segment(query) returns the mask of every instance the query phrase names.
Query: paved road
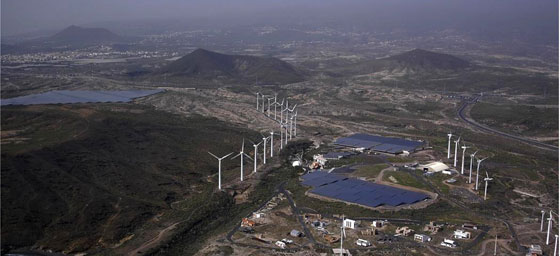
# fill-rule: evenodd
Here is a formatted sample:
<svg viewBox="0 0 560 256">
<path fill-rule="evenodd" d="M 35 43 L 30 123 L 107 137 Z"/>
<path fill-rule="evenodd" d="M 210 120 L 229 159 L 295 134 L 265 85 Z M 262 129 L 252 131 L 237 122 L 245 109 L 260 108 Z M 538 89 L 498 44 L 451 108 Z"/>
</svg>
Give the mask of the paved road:
<svg viewBox="0 0 560 256">
<path fill-rule="evenodd" d="M 469 124 L 481 130 L 498 135 L 504 137 L 516 140 L 534 146 L 544 149 L 558 152 L 559 148 L 553 145 L 548 144 L 533 140 L 518 136 L 513 135 L 493 129 L 486 126 L 480 124 L 467 118 L 466 117 L 464 112 L 467 106 L 471 104 L 475 104 L 481 96 L 477 96 L 477 97 L 470 101 L 464 101 L 463 104 L 457 112 L 458 116 L 464 121 Z"/>
</svg>

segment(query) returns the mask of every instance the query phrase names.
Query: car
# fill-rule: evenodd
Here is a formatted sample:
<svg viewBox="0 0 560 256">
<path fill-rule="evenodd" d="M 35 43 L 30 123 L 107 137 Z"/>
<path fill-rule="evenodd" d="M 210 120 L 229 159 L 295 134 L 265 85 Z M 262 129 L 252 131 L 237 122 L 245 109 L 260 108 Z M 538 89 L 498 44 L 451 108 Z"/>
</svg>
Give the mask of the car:
<svg viewBox="0 0 560 256">
<path fill-rule="evenodd" d="M 357 238 L 356 243 L 358 246 L 367 247 L 371 246 L 371 243 L 369 241 L 362 239 L 358 239 Z"/>
</svg>

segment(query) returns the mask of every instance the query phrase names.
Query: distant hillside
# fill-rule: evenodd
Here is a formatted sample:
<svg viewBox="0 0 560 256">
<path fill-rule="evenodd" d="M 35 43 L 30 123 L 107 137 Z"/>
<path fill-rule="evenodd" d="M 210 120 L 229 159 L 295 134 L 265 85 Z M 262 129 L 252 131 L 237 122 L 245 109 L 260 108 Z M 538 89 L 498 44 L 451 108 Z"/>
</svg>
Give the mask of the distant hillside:
<svg viewBox="0 0 560 256">
<path fill-rule="evenodd" d="M 263 57 L 240 55 L 228 55 L 214 52 L 202 49 L 197 49 L 191 53 L 177 60 L 162 68 L 158 73 L 201 79 L 233 80 L 238 82 L 253 83 L 257 77 L 260 84 L 283 84 L 303 81 L 301 74 L 291 65 L 279 59 L 270 57 Z"/>
<path fill-rule="evenodd" d="M 384 59 L 387 60 L 394 61 L 403 67 L 411 68 L 436 69 L 460 69 L 468 67 L 470 64 L 466 61 L 449 54 L 440 53 L 419 49 L 415 49 L 413 50 L 396 55 Z"/>
<path fill-rule="evenodd" d="M 79 43 L 88 43 L 111 42 L 115 42 L 123 39 L 118 35 L 104 28 L 85 28 L 77 26 L 72 25 L 59 32 L 52 36 L 48 38 L 48 41 L 60 42 Z"/>
</svg>

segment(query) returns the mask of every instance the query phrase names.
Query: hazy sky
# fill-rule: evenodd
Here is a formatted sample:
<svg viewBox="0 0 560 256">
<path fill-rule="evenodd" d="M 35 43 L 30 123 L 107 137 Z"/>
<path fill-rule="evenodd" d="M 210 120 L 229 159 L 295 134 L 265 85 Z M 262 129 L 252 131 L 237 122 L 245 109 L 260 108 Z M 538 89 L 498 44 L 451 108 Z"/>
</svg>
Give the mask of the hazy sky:
<svg viewBox="0 0 560 256">
<path fill-rule="evenodd" d="M 482 30 L 489 29 L 504 30 L 510 33 L 549 33 L 557 35 L 558 25 L 558 0 L 376 0 L 198 0 L 89 0 L 1 0 L 1 21 L 2 35 L 11 35 L 43 30 L 59 30 L 70 25 L 85 25 L 103 22 L 129 22 L 135 20 L 166 20 L 174 19 L 186 21 L 200 19 L 221 23 L 225 25 L 239 23 L 270 23 L 310 22 L 335 24 L 339 23 L 369 25 L 375 28 L 391 27 L 411 29 L 434 26 L 441 28 L 452 27 L 462 29 Z"/>
</svg>

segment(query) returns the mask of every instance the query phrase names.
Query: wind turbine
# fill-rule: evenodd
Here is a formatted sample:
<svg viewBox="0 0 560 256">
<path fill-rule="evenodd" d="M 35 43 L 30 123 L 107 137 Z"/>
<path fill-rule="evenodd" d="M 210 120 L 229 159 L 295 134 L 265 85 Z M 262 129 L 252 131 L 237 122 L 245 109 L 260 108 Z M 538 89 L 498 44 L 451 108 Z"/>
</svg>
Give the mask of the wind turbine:
<svg viewBox="0 0 560 256">
<path fill-rule="evenodd" d="M 554 252 L 554 256 L 558 255 L 557 254 L 558 248 L 558 238 L 559 238 L 558 234 L 555 234 L 555 241 Z"/>
<path fill-rule="evenodd" d="M 340 256 L 343 256 L 343 238 L 346 237 L 344 222 L 344 215 L 342 218 L 341 228 L 340 243 Z"/>
<path fill-rule="evenodd" d="M 541 220 L 541 225 L 540 229 L 541 233 L 543 231 L 544 221 L 544 217 L 546 212 L 543 210 L 541 210 L 542 215 Z"/>
<path fill-rule="evenodd" d="M 270 98 L 267 97 L 268 105 L 268 107 L 267 114 L 269 118 L 271 113 L 270 108 L 271 106 L 270 101 L 274 98 L 270 97 Z"/>
<path fill-rule="evenodd" d="M 278 103 L 277 100 L 277 94 L 275 94 L 274 99 L 274 104 L 273 102 L 274 108 L 274 120 L 278 119 L 277 118 L 276 112 Z"/>
<path fill-rule="evenodd" d="M 456 167 L 457 161 L 457 154 L 458 144 L 460 141 L 461 137 L 458 138 L 458 139 L 453 142 L 455 142 L 455 146 L 454 161 L 454 167 Z"/>
<path fill-rule="evenodd" d="M 463 149 L 462 156 L 462 160 L 461 173 L 463 176 L 464 172 L 464 167 L 465 153 L 466 149 L 470 147 L 467 147 L 463 142 L 463 146 L 461 148 Z"/>
<path fill-rule="evenodd" d="M 280 123 L 280 150 L 284 149 L 283 148 L 283 128 L 284 124 L 282 123 Z"/>
<path fill-rule="evenodd" d="M 210 155 L 217 159 L 219 164 L 218 165 L 218 189 L 221 190 L 221 161 L 226 158 L 232 154 L 233 154 L 233 152 L 226 155 L 220 158 L 210 152 L 208 152 Z"/>
<path fill-rule="evenodd" d="M 267 95 L 261 94 L 262 102 L 262 113 L 265 113 L 265 100 L 264 100 L 266 96 Z"/>
<path fill-rule="evenodd" d="M 270 155 L 271 159 L 273 157 L 274 147 L 273 140 L 274 142 L 274 132 L 275 131 L 271 130 L 270 135 Z"/>
<path fill-rule="evenodd" d="M 493 178 L 490 178 L 487 172 L 486 173 L 486 178 L 484 178 L 485 184 L 484 200 L 486 200 L 487 196 L 487 192 L 488 182 L 493 180 Z"/>
<path fill-rule="evenodd" d="M 447 134 L 448 138 L 448 145 L 447 158 L 450 159 L 451 142 L 452 135 L 453 134 L 449 133 Z"/>
<path fill-rule="evenodd" d="M 297 136 L 297 110 L 295 111 L 294 120 L 294 137 Z"/>
<path fill-rule="evenodd" d="M 547 232 L 546 245 L 549 245 L 550 235 L 550 233 L 552 225 L 553 218 L 552 214 L 552 210 L 550 210 L 550 214 L 548 220 L 548 227 Z"/>
<path fill-rule="evenodd" d="M 469 184 L 472 183 L 472 171 L 473 163 L 473 159 L 478 151 L 476 151 L 476 152 L 470 155 L 470 163 L 469 176 L 469 180 L 468 182 Z"/>
<path fill-rule="evenodd" d="M 263 138 L 263 143 L 264 141 L 263 148 L 263 164 L 266 164 L 266 146 L 268 138 L 261 134 L 261 135 Z"/>
<path fill-rule="evenodd" d="M 293 127 L 293 120 L 294 116 L 293 115 L 290 117 L 289 132 L 289 137 L 290 141 L 292 139 Z"/>
<path fill-rule="evenodd" d="M 258 147 L 262 142 L 257 143 L 259 144 L 255 144 L 255 143 L 251 141 L 253 143 L 254 151 L 254 171 L 252 172 L 256 173 L 257 171 L 257 162 L 258 156 L 257 158 L 258 154 Z"/>
<path fill-rule="evenodd" d="M 256 108 L 258 112 L 259 106 L 259 96 L 260 92 L 257 92 L 256 95 L 256 101 L 257 99 L 256 104 Z"/>
<path fill-rule="evenodd" d="M 243 176 L 244 172 L 244 156 L 248 157 L 249 159 L 253 160 L 250 156 L 245 153 L 244 152 L 244 140 L 243 138 L 242 148 L 241 146 L 241 151 L 235 156 L 230 159 L 236 159 L 234 158 L 240 157 L 240 180 L 243 181 L 244 175 Z"/>
<path fill-rule="evenodd" d="M 477 172 L 475 186 L 475 190 L 478 190 L 478 186 L 479 174 L 479 169 L 481 162 L 487 159 L 488 157 L 483 159 L 479 159 L 476 157 L 475 157 L 477 160 Z"/>
<path fill-rule="evenodd" d="M 494 255 L 497 255 L 497 234 L 496 232 L 495 241 Z"/>
</svg>

